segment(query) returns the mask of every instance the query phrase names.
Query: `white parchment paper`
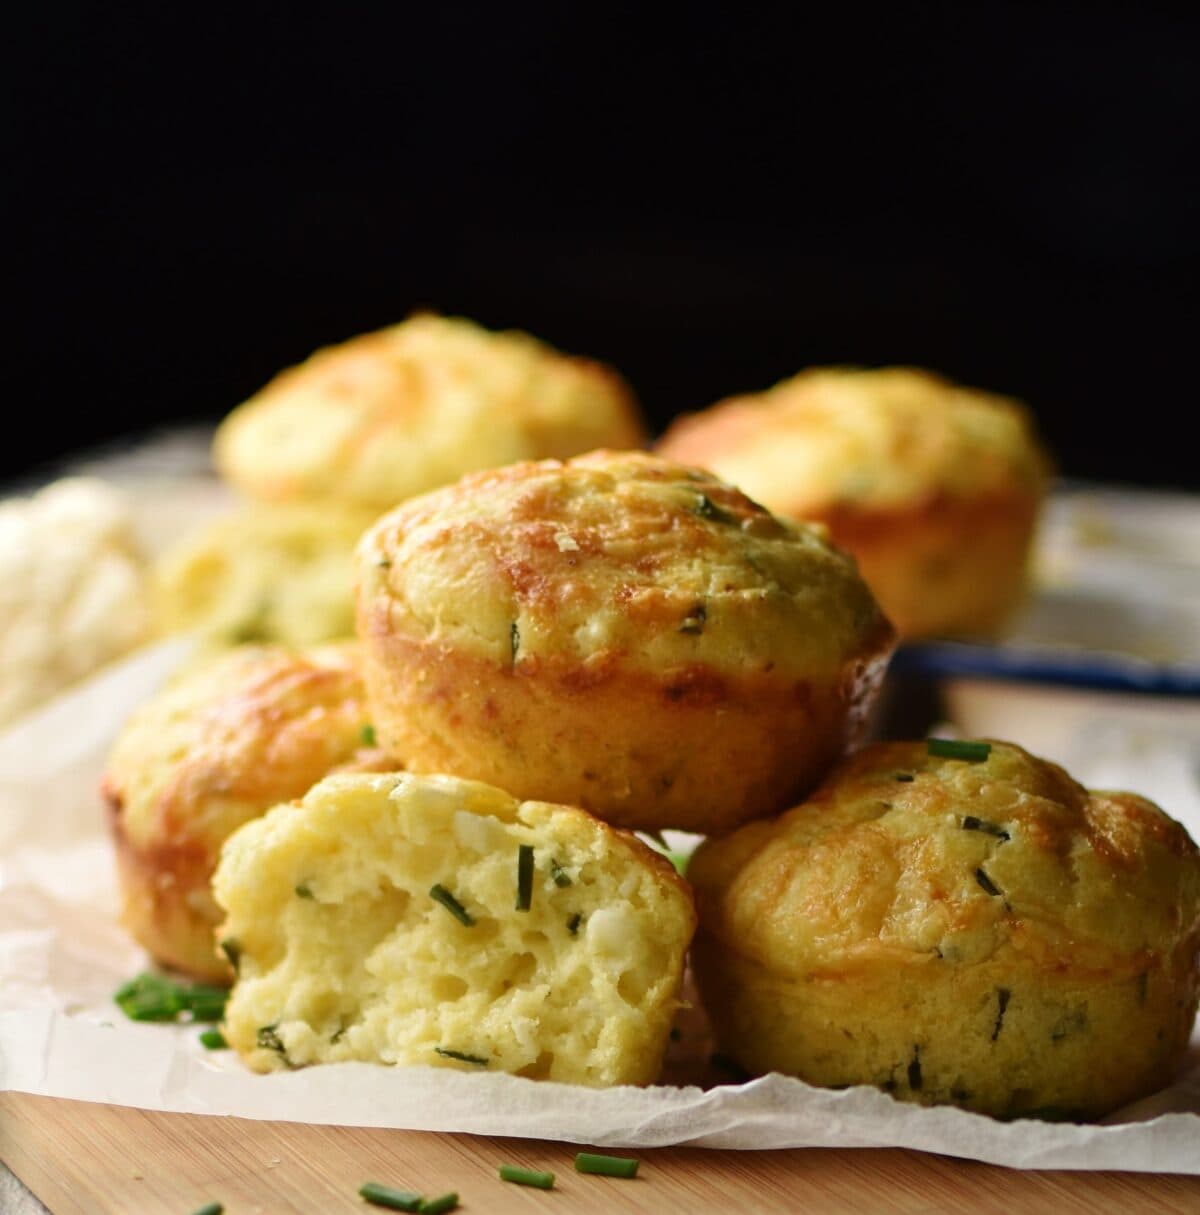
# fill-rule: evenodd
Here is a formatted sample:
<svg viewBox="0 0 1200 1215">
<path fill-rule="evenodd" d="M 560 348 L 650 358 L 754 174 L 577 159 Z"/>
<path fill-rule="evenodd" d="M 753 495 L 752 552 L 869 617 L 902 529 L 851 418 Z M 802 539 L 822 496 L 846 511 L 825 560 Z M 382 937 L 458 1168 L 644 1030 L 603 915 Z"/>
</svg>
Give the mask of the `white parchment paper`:
<svg viewBox="0 0 1200 1215">
<path fill-rule="evenodd" d="M 196 1027 L 130 1023 L 111 1004 L 112 990 L 148 964 L 116 923 L 117 896 L 107 829 L 96 788 L 107 751 L 127 713 L 143 701 L 182 657 L 187 647 L 172 642 L 127 659 L 0 738 L 0 1089 L 172 1111 L 269 1119 L 547 1138 L 625 1148 L 686 1144 L 741 1149 L 804 1147 L 907 1147 L 1024 1168 L 1108 1169 L 1200 1173 L 1200 1036 L 1195 1038 L 1189 1067 L 1173 1087 L 1094 1126 L 999 1121 L 953 1109 L 909 1106 L 871 1088 L 828 1092 L 776 1074 L 738 1086 L 590 1090 L 493 1074 L 341 1063 L 261 1077 L 247 1072 L 231 1052 L 207 1052 L 198 1044 Z M 1140 788 L 1139 771 L 1178 776 L 1167 808 L 1200 836 L 1200 807 L 1193 769 L 1141 739 L 1125 765 L 1110 739 L 1097 761 L 1108 783 Z"/>
</svg>

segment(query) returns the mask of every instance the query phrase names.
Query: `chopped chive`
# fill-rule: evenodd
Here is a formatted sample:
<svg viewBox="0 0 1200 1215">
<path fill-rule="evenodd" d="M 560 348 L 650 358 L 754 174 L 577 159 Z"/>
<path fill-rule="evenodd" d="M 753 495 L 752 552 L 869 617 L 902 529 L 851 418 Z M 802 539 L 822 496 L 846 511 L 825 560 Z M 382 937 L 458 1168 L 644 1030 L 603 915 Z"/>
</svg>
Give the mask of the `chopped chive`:
<svg viewBox="0 0 1200 1215">
<path fill-rule="evenodd" d="M 196 984 L 189 988 L 181 990 L 185 1005 L 193 1021 L 202 1022 L 215 1022 L 223 1018 L 229 994 L 227 988 L 204 984 Z"/>
<path fill-rule="evenodd" d="M 256 1045 L 260 1048 L 274 1051 L 286 1057 L 286 1048 L 277 1031 L 277 1023 L 258 1028 L 256 1036 Z"/>
<path fill-rule="evenodd" d="M 678 631 L 685 634 L 697 635 L 702 633 L 707 619 L 706 605 L 701 601 L 692 610 L 679 626 Z"/>
<path fill-rule="evenodd" d="M 1003 988 L 997 988 L 998 1012 L 991 1037 L 992 1042 L 996 1041 L 1002 1029 L 1005 1015 L 1011 996 L 1010 990 Z"/>
<path fill-rule="evenodd" d="M 699 493 L 695 512 L 698 516 L 718 523 L 730 523 L 735 522 L 734 516 L 726 510 L 715 503 L 705 493 Z"/>
<path fill-rule="evenodd" d="M 581 1173 L 596 1174 L 624 1178 L 634 1178 L 638 1170 L 639 1160 L 584 1152 L 579 1152 L 575 1158 L 575 1170 Z"/>
<path fill-rule="evenodd" d="M 980 887 L 989 895 L 995 897 L 1001 897 L 1001 891 L 981 867 L 975 870 L 975 878 Z"/>
<path fill-rule="evenodd" d="M 121 985 L 114 995 L 114 1001 L 130 1019 L 137 1021 L 176 1021 L 184 1014 L 189 1014 L 192 1021 L 202 1022 L 219 1021 L 223 1015 L 228 995 L 226 988 L 207 984 L 197 984 L 185 987 L 161 976 L 147 972 Z"/>
<path fill-rule="evenodd" d="M 922 1088 L 923 1080 L 919 1054 L 919 1046 L 914 1045 L 913 1057 L 907 1068 L 907 1077 L 910 1089 L 918 1091 Z"/>
<path fill-rule="evenodd" d="M 374 1182 L 368 1182 L 361 1186 L 358 1193 L 366 1202 L 391 1209 L 408 1212 L 416 1212 L 422 1209 L 423 1195 L 416 1192 L 399 1190 Z"/>
<path fill-rule="evenodd" d="M 897 773 L 894 778 L 896 781 L 904 783 L 912 783 L 915 779 L 914 774 L 908 773 Z"/>
<path fill-rule="evenodd" d="M 242 954 L 242 946 L 236 938 L 226 938 L 220 942 L 219 948 L 225 954 L 235 974 L 239 973 L 240 962 Z"/>
<path fill-rule="evenodd" d="M 311 900 L 315 898 L 312 890 L 307 882 L 303 882 L 295 886 L 294 892 L 298 897 Z"/>
<path fill-rule="evenodd" d="M 679 1027 L 675 1025 L 669 1032 L 670 1041 L 675 1042 L 679 1042 L 682 1037 L 682 1033 Z"/>
<path fill-rule="evenodd" d="M 555 1176 L 553 1172 L 534 1170 L 508 1164 L 499 1166 L 499 1176 L 501 1180 L 542 1189 L 549 1189 L 553 1188 Z"/>
<path fill-rule="evenodd" d="M 1002 827 L 988 820 L 969 815 L 962 818 L 962 829 L 976 831 L 995 836 L 1003 841 L 1009 841 L 1011 837 L 1010 833 Z"/>
<path fill-rule="evenodd" d="M 515 909 L 521 911 L 530 911 L 532 901 L 534 850 L 531 845 L 521 844 L 518 850 L 518 862 L 517 893 L 515 905 Z"/>
<path fill-rule="evenodd" d="M 208 1050 L 217 1050 L 228 1049 L 228 1044 L 223 1035 L 218 1029 L 210 1029 L 203 1032 L 199 1035 L 199 1042 Z"/>
<path fill-rule="evenodd" d="M 564 888 L 572 885 L 572 879 L 559 862 L 555 859 L 551 859 L 550 864 L 550 870 L 552 879 L 557 887 Z"/>
<path fill-rule="evenodd" d="M 442 1215 L 457 1208 L 458 1204 L 458 1192 L 449 1192 L 435 1198 L 423 1201 L 418 1209 L 423 1215 Z"/>
<path fill-rule="evenodd" d="M 429 893 L 432 898 L 444 907 L 460 922 L 466 926 L 474 926 L 475 922 L 473 918 L 449 890 L 439 883 L 431 887 Z"/>
<path fill-rule="evenodd" d="M 183 990 L 176 983 L 151 973 L 145 973 L 121 985 L 114 995 L 114 1001 L 129 1018 L 136 1021 L 173 1021 L 187 1008 Z"/>
<path fill-rule="evenodd" d="M 439 1046 L 435 1046 L 435 1052 L 444 1057 L 480 1066 L 487 1066 L 489 1061 L 486 1057 L 478 1056 Z"/>
<path fill-rule="evenodd" d="M 220 1202 L 211 1202 L 196 1210 L 192 1215 L 223 1215 L 224 1207 Z"/>
<path fill-rule="evenodd" d="M 366 747 L 375 747 L 377 744 L 377 736 L 375 727 L 371 724 L 365 724 L 360 731 L 360 740 L 362 745 Z"/>
<path fill-rule="evenodd" d="M 391 559 L 383 555 L 382 557 L 378 558 L 375 564 L 378 568 L 389 569 L 392 565 Z"/>
<path fill-rule="evenodd" d="M 990 743 L 973 741 L 932 738 L 927 741 L 927 751 L 929 755 L 937 757 L 962 760 L 970 762 L 978 762 L 986 760 L 989 756 L 992 748 Z"/>
<path fill-rule="evenodd" d="M 575 913 L 568 921 L 567 927 L 569 932 L 572 936 L 576 935 L 583 918 L 582 913 Z"/>
<path fill-rule="evenodd" d="M 332 1035 L 330 1039 L 330 1044 L 337 1044 L 345 1035 L 347 1028 L 345 1024 L 342 1024 Z"/>
<path fill-rule="evenodd" d="M 518 623 L 515 620 L 510 627 L 510 643 L 511 661 L 515 664 L 517 659 L 520 646 L 520 632 Z"/>
</svg>

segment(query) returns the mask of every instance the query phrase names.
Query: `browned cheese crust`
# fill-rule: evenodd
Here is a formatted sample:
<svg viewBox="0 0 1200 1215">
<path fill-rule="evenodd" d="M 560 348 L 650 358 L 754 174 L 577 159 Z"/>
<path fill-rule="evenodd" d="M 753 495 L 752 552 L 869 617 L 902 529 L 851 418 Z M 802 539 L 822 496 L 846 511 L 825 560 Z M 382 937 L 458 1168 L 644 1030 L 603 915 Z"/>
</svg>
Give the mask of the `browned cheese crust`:
<svg viewBox="0 0 1200 1215">
<path fill-rule="evenodd" d="M 213 932 L 221 917 L 210 892 L 210 880 L 223 842 L 234 829 L 278 803 L 300 796 L 331 770 L 393 767 L 379 751 L 365 745 L 369 720 L 355 645 L 298 651 L 266 646 L 240 647 L 187 672 L 127 722 L 110 757 L 102 789 L 110 810 L 126 928 L 158 961 L 202 979 L 230 978 L 227 964 L 216 952 Z"/>
<path fill-rule="evenodd" d="M 693 956 L 704 999 L 724 1050 L 753 1072 L 782 1071 L 823 1086 L 876 1085 L 907 1101 L 956 1104 L 998 1116 L 1096 1117 L 1167 1084 L 1183 1059 L 1197 1008 L 1200 931 L 1200 855 L 1184 829 L 1147 800 L 1131 793 L 1087 792 L 1058 767 L 1009 744 L 996 743 L 983 763 L 932 757 L 922 743 L 872 745 L 842 764 L 803 806 L 702 846 L 689 866 L 702 921 Z"/>
<path fill-rule="evenodd" d="M 580 805 L 620 826 L 718 831 L 784 807 L 812 785 L 858 733 L 882 674 L 894 638 L 851 561 L 811 529 L 782 521 L 712 476 L 638 453 L 598 453 L 572 461 L 523 464 L 468 478 L 386 515 L 359 545 L 358 615 L 369 691 L 381 742 L 415 771 L 445 772 L 493 783 L 519 796 Z"/>
<path fill-rule="evenodd" d="M 902 637 L 941 635 L 993 635 L 1001 631 L 1023 598 L 1037 514 L 1049 480 L 1050 465 L 1025 408 L 1015 400 L 963 387 L 916 368 L 815 368 L 760 393 L 734 397 L 674 422 L 658 445 L 663 455 L 709 467 L 782 515 L 825 523 L 834 542 L 855 555 L 864 577 Z"/>
</svg>

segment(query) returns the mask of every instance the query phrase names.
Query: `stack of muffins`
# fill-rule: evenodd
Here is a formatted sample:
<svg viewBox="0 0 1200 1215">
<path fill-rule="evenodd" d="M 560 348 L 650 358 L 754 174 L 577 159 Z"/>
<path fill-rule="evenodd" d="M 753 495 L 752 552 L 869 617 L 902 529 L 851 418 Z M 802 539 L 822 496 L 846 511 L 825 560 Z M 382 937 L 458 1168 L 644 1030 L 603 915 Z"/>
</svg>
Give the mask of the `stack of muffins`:
<svg viewBox="0 0 1200 1215">
<path fill-rule="evenodd" d="M 949 1102 L 991 1114 L 1094 1117 L 1163 1084 L 1181 1059 L 1196 1011 L 1200 930 L 1200 855 L 1179 824 L 1134 794 L 1089 794 L 1059 769 L 1009 744 L 878 744 L 853 752 L 896 636 L 854 560 L 830 541 L 838 511 L 815 526 L 769 510 L 702 468 L 631 450 L 602 450 L 572 459 L 532 459 L 472 473 L 395 506 L 365 530 L 354 555 L 358 643 L 309 651 L 245 645 L 187 675 L 127 725 L 106 777 L 130 930 L 162 961 L 204 977 L 234 976 L 225 1036 L 257 1070 L 349 1059 L 504 1071 L 589 1085 L 654 1082 L 662 1061 L 688 952 L 723 1052 L 754 1074 L 777 1069 L 820 1085 L 875 1084 L 906 1100 Z M 945 572 L 955 545 L 921 568 L 934 604 L 906 633 L 958 616 L 964 632 L 994 627 L 1018 597 L 1024 551 L 1047 469 L 1018 408 L 932 381 L 939 404 L 910 409 L 911 383 L 872 389 L 868 373 L 831 372 L 819 412 L 828 431 L 839 386 L 877 403 L 849 408 L 847 451 L 899 442 L 917 464 L 883 496 L 929 555 L 939 546 L 911 522 L 925 516 L 943 538 L 986 518 L 1011 558 L 1003 605 L 963 594 L 980 576 Z M 219 440 L 227 466 L 283 495 L 344 483 L 426 488 L 400 476 L 413 454 L 335 433 L 335 414 L 357 414 L 354 375 L 333 393 L 293 372 Z M 706 835 L 684 879 L 637 835 L 667 827 Z M 736 454 L 724 405 L 711 414 L 713 456 Z M 422 384 L 458 384 L 463 372 L 431 355 Z M 504 382 L 507 401 L 554 377 L 529 369 Z M 778 428 L 779 449 L 803 447 L 799 420 Z M 353 364 L 364 385 L 379 384 L 368 364 Z M 433 451 L 472 448 L 460 434 Z M 885 610 L 895 586 L 878 575 Z M 768 429 L 772 404 L 753 405 Z M 322 446 L 344 462 L 322 466 Z"/>
</svg>

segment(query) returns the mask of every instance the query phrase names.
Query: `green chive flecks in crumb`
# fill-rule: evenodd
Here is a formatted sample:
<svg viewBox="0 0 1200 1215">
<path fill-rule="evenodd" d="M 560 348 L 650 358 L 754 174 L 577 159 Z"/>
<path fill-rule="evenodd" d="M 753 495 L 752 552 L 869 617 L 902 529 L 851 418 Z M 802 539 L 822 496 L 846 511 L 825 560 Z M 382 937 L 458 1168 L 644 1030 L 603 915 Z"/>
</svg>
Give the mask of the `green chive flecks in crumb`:
<svg viewBox="0 0 1200 1215">
<path fill-rule="evenodd" d="M 469 927 L 474 926 L 475 920 L 466 910 L 456 897 L 445 887 L 439 883 L 430 888 L 429 895 L 453 915 L 462 924 Z"/>
<path fill-rule="evenodd" d="M 521 911 L 530 911 L 532 902 L 534 849 L 531 845 L 521 844 L 518 849 L 517 895 L 515 903 L 515 909 Z"/>
<path fill-rule="evenodd" d="M 440 1046 L 434 1046 L 435 1052 L 440 1056 L 479 1066 L 487 1066 L 489 1061 L 486 1057 L 479 1056 Z"/>
<path fill-rule="evenodd" d="M 990 1040 L 994 1043 L 998 1038 L 1003 1026 L 1006 1011 L 1011 998 L 1011 992 L 1004 988 L 997 988 L 998 1010 Z"/>
<path fill-rule="evenodd" d="M 913 1047 L 913 1057 L 907 1068 L 907 1077 L 910 1090 L 919 1091 L 922 1087 L 923 1081 L 918 1044 Z"/>
</svg>

